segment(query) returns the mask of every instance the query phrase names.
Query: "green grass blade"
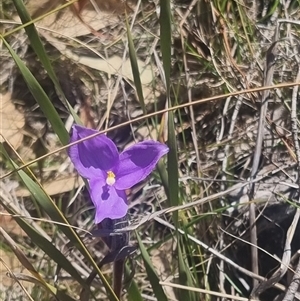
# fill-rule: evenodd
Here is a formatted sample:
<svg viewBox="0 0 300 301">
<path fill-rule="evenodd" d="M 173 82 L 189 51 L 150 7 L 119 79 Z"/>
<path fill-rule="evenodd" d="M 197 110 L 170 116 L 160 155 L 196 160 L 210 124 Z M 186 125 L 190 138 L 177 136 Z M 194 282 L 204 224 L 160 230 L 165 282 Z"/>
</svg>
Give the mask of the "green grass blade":
<svg viewBox="0 0 300 301">
<path fill-rule="evenodd" d="M 173 113 L 170 112 L 168 118 L 168 145 L 170 150 L 168 154 L 168 161 L 167 165 L 168 169 L 168 176 L 169 194 L 170 204 L 171 206 L 175 206 L 179 205 L 179 189 L 178 184 L 179 186 L 178 177 L 178 163 L 177 148 L 177 144 L 174 125 L 174 117 Z M 174 211 L 175 217 L 176 215 Z"/>
<path fill-rule="evenodd" d="M 167 98 L 170 107 L 172 105 L 170 99 L 170 79 L 171 57 L 171 23 L 172 21 L 170 5 L 170 1 L 166 0 L 161 0 L 160 3 L 161 10 L 160 13 L 160 39 L 164 73 L 165 75 Z M 170 149 L 168 156 L 168 171 L 169 201 L 171 206 L 175 206 L 179 204 L 178 192 L 178 168 L 177 147 L 175 131 L 174 124 L 174 114 L 172 110 L 168 114 L 168 145 Z M 173 219 L 176 226 L 177 226 L 178 215 L 177 212 L 173 214 Z"/>
<path fill-rule="evenodd" d="M 157 165 L 157 169 L 159 173 L 160 178 L 164 189 L 167 196 L 169 196 L 169 188 L 168 173 L 165 165 L 163 161 L 164 160 L 160 160 Z M 168 205 L 171 206 L 170 202 Z"/>
<path fill-rule="evenodd" d="M 142 86 L 140 76 L 136 53 L 131 33 L 130 27 L 128 23 L 128 19 L 126 15 L 126 26 L 128 43 L 129 53 L 134 82 L 138 97 L 144 114 L 146 114 L 146 108 L 144 99 Z"/>
<path fill-rule="evenodd" d="M 27 23 L 31 21 L 32 21 L 30 16 L 27 11 L 23 1 L 21 0 L 13 0 L 15 6 L 17 10 L 19 16 L 23 24 L 28 37 L 31 45 L 35 52 L 38 56 L 41 62 L 47 71 L 51 79 L 55 79 L 57 77 L 56 76 L 53 69 L 48 57 L 46 53 L 37 31 L 34 25 L 33 24 L 27 25 L 25 24 Z"/>
<path fill-rule="evenodd" d="M 187 264 L 184 259 L 184 256 L 182 252 L 181 245 L 185 246 L 183 245 L 185 244 L 178 243 L 178 255 L 179 275 L 179 281 L 181 285 L 185 285 L 190 287 L 194 287 L 194 284 L 192 280 L 192 273 L 189 269 Z M 195 293 L 187 290 L 179 290 L 180 300 L 184 300 L 197 301 L 197 297 Z M 181 242 L 183 241 L 181 238 L 179 232 L 177 238 L 181 240 Z"/>
<path fill-rule="evenodd" d="M 46 94 L 40 85 L 30 71 L 23 62 L 17 55 L 4 38 L 2 40 L 5 45 L 13 58 L 19 69 L 30 91 L 36 100 L 44 114 L 51 124 L 53 129 L 58 136 L 62 144 L 66 145 L 69 141 L 69 135 L 61 119 L 51 101 Z"/>
<path fill-rule="evenodd" d="M 128 295 L 128 300 L 131 301 L 143 301 L 143 299 L 140 292 L 139 288 L 136 282 L 132 279 L 130 284 L 129 285 L 127 289 Z M 125 279 L 127 275 L 128 277 L 130 273 L 128 266 L 126 265 L 125 265 Z"/>
<path fill-rule="evenodd" d="M 160 41 L 162 56 L 163 66 L 165 74 L 166 87 L 167 91 L 167 95 L 169 95 L 170 89 L 170 81 L 171 59 L 171 25 L 172 19 L 171 14 L 170 1 L 168 0 L 160 0 Z"/>
<path fill-rule="evenodd" d="M 77 123 L 82 124 L 79 118 L 67 100 L 62 89 L 57 77 L 53 69 L 50 61 L 34 24 L 30 24 L 25 27 L 25 30 L 29 39 L 31 47 L 32 47 L 53 83 L 56 89 L 56 90 L 64 101 L 64 104 L 71 114 L 76 122 Z M 30 16 L 27 11 L 23 1 L 21 0 L 13 0 L 15 6 L 17 10 L 19 16 L 21 20 L 24 25 L 32 21 Z"/>
<path fill-rule="evenodd" d="M 168 300 L 162 287 L 159 283 L 159 279 L 152 264 L 148 253 L 142 241 L 137 232 L 136 231 L 136 235 L 143 260 L 144 262 L 148 277 L 154 293 L 158 301 L 166 301 Z"/>
<path fill-rule="evenodd" d="M 160 38 L 163 66 L 165 75 L 166 91 L 169 108 L 173 105 L 170 98 L 170 89 L 171 51 L 172 47 L 171 42 L 171 30 L 172 20 L 171 9 L 169 0 L 161 0 L 160 3 L 161 10 L 160 15 Z M 168 154 L 168 196 L 171 207 L 180 205 L 179 192 L 178 158 L 176 134 L 174 120 L 174 112 L 170 111 L 168 114 L 168 145 L 170 150 Z M 182 242 L 179 232 L 177 232 L 178 247 L 177 247 L 179 275 L 180 284 L 187 285 L 193 285 L 192 277 L 192 273 L 189 269 L 189 265 L 184 258 L 184 254 L 182 250 L 185 250 L 185 246 Z M 181 296 L 179 300 L 196 300 L 195 294 L 187 291 L 180 291 Z M 172 216 L 175 227 L 178 228 L 179 223 L 177 210 L 175 211 Z M 184 223 L 185 221 L 185 216 L 181 216 Z"/>
</svg>

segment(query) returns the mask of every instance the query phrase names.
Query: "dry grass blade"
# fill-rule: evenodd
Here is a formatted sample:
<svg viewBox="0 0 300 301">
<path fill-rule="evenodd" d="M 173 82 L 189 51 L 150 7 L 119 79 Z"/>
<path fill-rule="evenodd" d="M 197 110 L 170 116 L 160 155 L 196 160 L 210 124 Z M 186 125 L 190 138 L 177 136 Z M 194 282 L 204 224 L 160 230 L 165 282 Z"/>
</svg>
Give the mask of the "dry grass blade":
<svg viewBox="0 0 300 301">
<path fill-rule="evenodd" d="M 258 127 L 258 131 L 253 159 L 252 167 L 251 172 L 251 179 L 254 179 L 257 173 L 258 168 L 260 159 L 262 152 L 262 148 L 264 136 L 266 116 L 268 107 L 268 98 L 270 91 L 266 89 L 262 94 L 260 111 Z M 249 215 L 251 231 L 251 244 L 252 242 L 251 251 L 252 271 L 257 274 L 259 273 L 258 252 L 256 247 L 257 241 L 256 214 L 256 206 L 254 201 L 249 207 Z M 270 48 L 268 49 L 266 57 L 265 70 L 263 86 L 269 86 L 272 84 L 274 71 L 275 67 L 275 60 L 277 53 L 278 32 L 276 31 L 274 37 L 274 41 Z M 254 194 L 255 185 L 251 183 L 250 188 L 250 199 L 253 200 Z M 257 282 L 254 278 L 253 283 L 253 287 L 257 286 Z"/>
<path fill-rule="evenodd" d="M 163 286 L 167 286 L 195 292 L 202 293 L 206 295 L 209 295 L 227 299 L 230 300 L 245 301 L 249 301 L 249 299 L 247 298 L 231 295 L 213 291 L 197 288 L 184 286 L 179 284 L 161 281 L 160 284 Z"/>
<path fill-rule="evenodd" d="M 300 210 L 298 207 L 288 230 L 284 250 L 280 267 L 276 271 L 268 280 L 255 286 L 251 294 L 251 298 L 256 298 L 262 293 L 270 287 L 279 282 L 286 273 L 291 259 L 291 245 L 300 217 Z M 297 105 L 298 85 L 293 88 L 292 106 L 291 111 L 292 130 L 294 143 L 296 152 L 298 165 L 298 181 L 300 181 L 300 150 L 298 138 L 298 122 L 296 113 Z M 275 34 L 275 40 L 268 52 L 267 57 L 267 67 L 272 65 L 272 68 L 267 68 L 266 77 L 266 85 L 270 85 L 273 77 L 274 68 L 276 55 L 277 55 L 276 46 L 278 42 L 278 35 L 281 22 L 279 22 Z M 258 139 L 262 139 L 256 142 L 262 142 L 265 116 L 262 121 L 261 118 L 262 114 L 266 114 L 268 91 L 263 92 L 263 101 L 261 111 L 259 127 L 262 130 L 258 132 Z M 257 169 L 259 161 L 259 153 L 256 153 L 253 164 L 256 170 L 252 170 L 253 176 Z M 298 72 L 296 80 L 300 80 L 300 72 L 298 66 Z M 254 215 L 252 221 L 255 221 L 255 208 L 250 214 Z M 251 233 L 253 239 L 256 239 L 256 233 Z M 295 58 L 299 65 L 299 60 L 296 55 Z M 289 42 L 293 43 L 292 37 Z M 257 257 L 257 251 L 255 251 L 256 255 Z M 295 46 L 294 51 L 295 53 Z"/>
<path fill-rule="evenodd" d="M 299 136 L 299 128 L 298 124 L 299 122 L 297 116 L 297 102 L 299 94 L 299 85 L 293 88 L 292 100 L 291 113 L 292 130 L 293 136 L 293 140 L 297 159 L 298 177 L 298 187 L 300 187 L 300 148 L 298 136 Z M 285 295 L 282 301 L 289 301 L 294 300 L 296 294 L 299 288 L 300 282 L 299 278 L 300 272 L 300 261 L 299 261 L 294 275 Z M 300 217 L 300 210 L 298 207 L 293 221 L 294 225 L 292 224 L 290 227 L 288 234 L 290 234 L 290 230 L 298 224 Z M 300 79 L 300 69 L 299 65 L 300 61 L 298 57 L 295 55 L 298 66 L 297 79 Z M 293 49 L 295 54 L 297 50 L 297 47 L 294 45 Z M 298 205 L 300 201 L 300 196 L 298 196 Z M 291 37 L 290 41 L 293 43 L 293 39 Z M 290 239 L 289 235 L 286 240 Z"/>
</svg>

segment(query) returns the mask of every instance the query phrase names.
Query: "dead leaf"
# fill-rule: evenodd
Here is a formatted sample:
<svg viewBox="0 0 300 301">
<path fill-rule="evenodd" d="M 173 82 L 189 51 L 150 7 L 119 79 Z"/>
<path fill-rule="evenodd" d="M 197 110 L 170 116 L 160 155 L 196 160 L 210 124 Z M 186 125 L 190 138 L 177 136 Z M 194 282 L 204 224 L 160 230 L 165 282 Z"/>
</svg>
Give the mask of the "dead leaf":
<svg viewBox="0 0 300 301">
<path fill-rule="evenodd" d="M 3 137 L 0 136 L 0 142 L 5 142 L 4 138 L 16 149 L 20 147 L 22 143 L 23 137 L 22 130 L 25 124 L 25 120 L 24 115 L 17 110 L 12 102 L 10 93 L 4 94 L 6 95 L 0 94 L 0 133 Z"/>
<path fill-rule="evenodd" d="M 133 81 L 133 76 L 132 71 L 131 64 L 129 59 L 124 60 L 118 56 L 113 56 L 105 60 L 100 58 L 96 58 L 85 56 L 78 56 L 70 51 L 66 51 L 64 54 L 78 63 L 100 71 L 106 72 L 106 73 L 111 75 L 116 74 L 121 75 L 125 78 Z M 142 84 L 145 85 L 151 83 L 153 80 L 153 71 L 150 65 L 147 66 L 142 60 L 137 60 L 138 65 L 140 73 L 140 79 Z"/>
<path fill-rule="evenodd" d="M 82 1 L 77 5 L 72 5 L 57 12 L 49 15 L 45 17 L 41 20 L 35 23 L 38 27 L 42 27 L 47 29 L 57 36 L 62 35 L 70 37 L 77 37 L 91 33 L 91 29 L 97 31 L 107 26 L 115 24 L 118 20 L 118 15 L 124 12 L 124 2 L 117 0 L 94 0 L 93 4 L 89 1 Z M 33 19 L 41 16 L 49 12 L 59 6 L 65 4 L 65 0 L 46 0 L 40 1 L 34 0 L 30 0 L 26 6 Z"/>
</svg>

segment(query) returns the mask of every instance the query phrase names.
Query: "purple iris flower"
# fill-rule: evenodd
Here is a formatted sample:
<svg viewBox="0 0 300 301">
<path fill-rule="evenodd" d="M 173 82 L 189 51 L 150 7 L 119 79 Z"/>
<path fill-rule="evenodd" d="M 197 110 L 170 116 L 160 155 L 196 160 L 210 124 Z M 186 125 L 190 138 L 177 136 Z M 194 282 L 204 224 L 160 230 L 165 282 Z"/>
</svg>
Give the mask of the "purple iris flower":
<svg viewBox="0 0 300 301">
<path fill-rule="evenodd" d="M 100 135 L 77 144 L 70 147 L 68 151 L 70 157 L 75 167 L 81 176 L 88 179 L 91 199 L 96 209 L 95 221 L 96 225 L 106 218 L 115 219 L 123 217 L 126 215 L 128 207 L 125 190 L 130 188 L 147 177 L 152 171 L 161 157 L 166 154 L 169 150 L 167 146 L 161 143 L 155 141 L 149 140 L 138 143 L 128 148 L 119 154 L 116 146 L 112 140 L 103 135 Z M 70 141 L 71 143 L 88 136 L 98 132 L 78 125 L 74 125 Z"/>
</svg>

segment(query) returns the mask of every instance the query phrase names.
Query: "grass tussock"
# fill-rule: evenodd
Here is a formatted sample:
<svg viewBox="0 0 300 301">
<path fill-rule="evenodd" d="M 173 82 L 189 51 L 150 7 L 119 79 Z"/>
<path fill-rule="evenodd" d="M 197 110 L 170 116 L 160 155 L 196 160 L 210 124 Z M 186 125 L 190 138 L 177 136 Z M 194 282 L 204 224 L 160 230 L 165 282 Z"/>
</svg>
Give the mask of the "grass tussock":
<svg viewBox="0 0 300 301">
<path fill-rule="evenodd" d="M 0 300 L 224 300 L 292 300 L 297 297 L 299 265 L 299 185 L 300 151 L 298 139 L 299 63 L 299 1 L 170 1 L 166 0 L 154 1 L 69 1 L 3 0 L 0 6 L 1 49 L 0 62 L 1 138 L 0 225 Z M 87 181 L 80 178 L 67 155 L 70 128 L 74 122 L 107 133 L 121 151 L 139 141 L 153 139 L 168 144 L 170 152 L 148 179 L 126 191 L 129 205 L 129 223 L 115 231 L 124 238 L 130 232 L 130 243 L 123 250 L 125 265 L 121 296 L 114 290 L 113 280 L 117 273 L 112 263 L 121 253 L 115 254 L 109 261 L 108 239 L 89 235 L 99 229 L 93 224 L 94 208 L 89 196 Z"/>
</svg>

